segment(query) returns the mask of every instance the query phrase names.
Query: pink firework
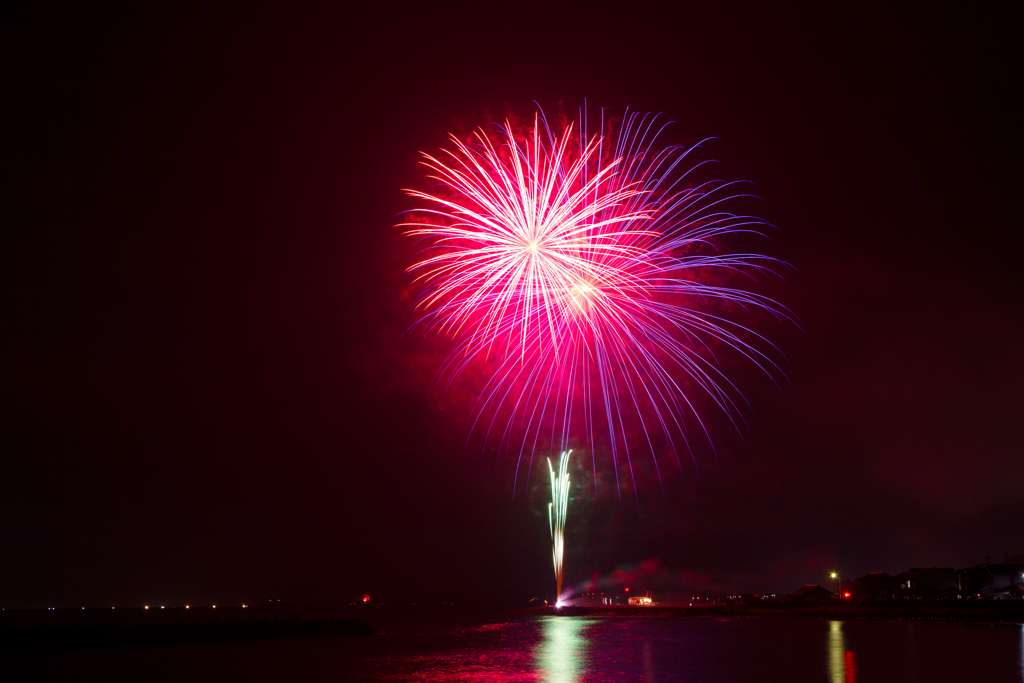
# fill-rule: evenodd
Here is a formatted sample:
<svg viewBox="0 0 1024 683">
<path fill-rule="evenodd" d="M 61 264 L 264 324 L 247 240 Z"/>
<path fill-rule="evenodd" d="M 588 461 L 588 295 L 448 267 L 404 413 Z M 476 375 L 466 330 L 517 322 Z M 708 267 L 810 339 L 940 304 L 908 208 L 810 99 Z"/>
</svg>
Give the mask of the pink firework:
<svg viewBox="0 0 1024 683">
<path fill-rule="evenodd" d="M 691 394 L 707 395 L 735 425 L 740 395 L 720 369 L 718 354 L 733 351 L 770 373 L 778 369 L 754 343 L 764 341 L 733 318 L 757 308 L 778 317 L 787 313 L 767 298 L 730 284 L 738 275 L 757 276 L 776 262 L 761 255 L 721 251 L 724 240 L 740 232 L 758 232 L 764 221 L 729 212 L 726 206 L 736 199 L 735 184 L 716 180 L 694 184 L 689 156 L 697 147 L 655 147 L 662 128 L 656 116 L 632 114 L 625 116 L 617 132 L 586 136 L 582 113 L 578 128 L 568 123 L 557 136 L 540 114 L 522 135 L 509 121 L 492 131 L 479 130 L 466 142 L 451 135 L 452 147 L 422 161 L 435 185 L 430 192 L 406 191 L 427 205 L 401 226 L 428 245 L 409 269 L 421 291 L 417 304 L 424 328 L 455 340 L 455 349 L 443 369 L 450 383 L 475 362 L 483 361 L 489 372 L 474 410 L 474 426 L 499 435 L 503 445 L 531 457 L 539 445 L 562 451 L 574 440 L 588 443 L 595 454 L 595 435 L 608 447 L 617 481 L 623 460 L 632 475 L 636 440 L 651 455 L 661 481 L 661 458 L 670 453 L 682 473 L 677 443 L 689 449 L 688 434 L 693 425 L 708 436 Z"/>
</svg>

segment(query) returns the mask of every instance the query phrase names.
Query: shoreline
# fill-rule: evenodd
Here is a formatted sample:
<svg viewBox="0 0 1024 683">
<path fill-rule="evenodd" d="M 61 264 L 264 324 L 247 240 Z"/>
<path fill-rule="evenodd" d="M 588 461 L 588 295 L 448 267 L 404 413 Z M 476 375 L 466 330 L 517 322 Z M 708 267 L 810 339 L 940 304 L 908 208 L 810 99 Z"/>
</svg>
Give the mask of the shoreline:
<svg viewBox="0 0 1024 683">
<path fill-rule="evenodd" d="M 355 610 L 293 610 L 257 609 L 247 614 L 241 609 L 216 610 L 222 614 L 186 613 L 178 609 L 155 613 L 138 610 L 106 610 L 10 611 L 0 621 L 0 651 L 250 641 L 292 638 L 364 636 L 382 632 L 376 622 L 392 612 L 390 619 L 416 614 L 430 623 L 451 610 L 410 610 L 406 607 L 363 611 L 355 619 Z M 687 605 L 613 606 L 536 607 L 494 610 L 487 619 L 506 617 L 522 619 L 544 616 L 581 617 L 608 619 L 797 619 L 966 623 L 1019 626 L 1024 623 L 1024 601 L 888 602 L 773 602 L 692 607 Z"/>
<path fill-rule="evenodd" d="M 50 627 L 44 624 L 32 627 L 0 627 L 0 651 L 92 647 L 131 646 L 273 640 L 289 638 L 332 637 L 352 637 L 372 635 L 374 631 L 370 624 L 354 619 L 334 619 L 278 620 L 237 620 L 229 622 L 117 625 L 105 624 Z"/>
<path fill-rule="evenodd" d="M 1024 601 L 918 602 L 902 602 L 840 603 L 826 601 L 790 604 L 778 602 L 747 605 L 727 605 L 703 607 L 694 607 L 675 605 L 627 606 L 587 606 L 528 608 L 514 613 L 534 615 L 581 616 L 601 618 L 808 618 L 850 620 L 950 622 L 1016 624 L 1024 623 Z"/>
</svg>

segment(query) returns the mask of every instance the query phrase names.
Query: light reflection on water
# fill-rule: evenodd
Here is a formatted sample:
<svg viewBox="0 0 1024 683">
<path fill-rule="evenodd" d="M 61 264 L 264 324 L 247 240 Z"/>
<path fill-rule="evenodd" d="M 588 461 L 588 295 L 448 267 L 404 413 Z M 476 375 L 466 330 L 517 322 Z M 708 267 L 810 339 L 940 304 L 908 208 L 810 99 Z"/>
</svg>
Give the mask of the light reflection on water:
<svg viewBox="0 0 1024 683">
<path fill-rule="evenodd" d="M 813 619 L 608 619 L 551 616 L 535 618 L 486 619 L 458 622 L 396 622 L 368 638 L 301 638 L 272 641 L 133 647 L 0 651 L 0 668 L 6 680 L 47 681 L 53 680 L 154 681 L 215 681 L 219 683 L 289 680 L 319 682 L 414 683 L 611 683 L 621 681 L 700 683 L 745 683 L 749 681 L 808 681 L 814 683 L 901 683 L 941 681 L 1024 681 L 1024 627 L 981 624 L 832 621 Z"/>
<path fill-rule="evenodd" d="M 492 624 L 458 631 L 456 642 L 418 654 L 378 659 L 374 674 L 349 680 L 386 681 L 505 683 L 599 683 L 625 681 L 741 682 L 755 680 L 815 681 L 834 683 L 854 683 L 860 681 L 969 680 L 977 672 L 990 681 L 1024 679 L 1024 628 L 965 624 L 930 624 L 771 619 L 609 619 L 549 616 L 526 620 Z"/>
<path fill-rule="evenodd" d="M 642 646 L 643 646 L 642 657 L 644 676 L 645 683 L 651 683 L 656 680 L 656 673 L 652 653 L 652 643 L 648 640 L 644 640 Z"/>
<path fill-rule="evenodd" d="M 847 649 L 843 630 L 844 622 L 832 619 L 829 623 L 829 667 L 830 683 L 856 683 L 856 666 L 854 653 Z"/>
<path fill-rule="evenodd" d="M 543 639 L 536 649 L 536 672 L 541 680 L 551 683 L 576 683 L 587 666 L 587 658 L 588 640 L 584 633 L 591 624 L 593 620 L 582 618 L 569 618 L 552 616 L 541 619 Z"/>
</svg>

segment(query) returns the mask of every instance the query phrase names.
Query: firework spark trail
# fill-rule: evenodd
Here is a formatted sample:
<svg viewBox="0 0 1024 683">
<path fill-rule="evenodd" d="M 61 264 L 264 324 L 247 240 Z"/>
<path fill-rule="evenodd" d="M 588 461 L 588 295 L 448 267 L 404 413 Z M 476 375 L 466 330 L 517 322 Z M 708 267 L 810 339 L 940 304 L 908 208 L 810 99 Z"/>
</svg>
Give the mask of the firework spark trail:
<svg viewBox="0 0 1024 683">
<path fill-rule="evenodd" d="M 501 443 L 531 458 L 542 438 L 550 434 L 552 451 L 564 451 L 574 433 L 586 435 L 594 452 L 594 431 L 604 425 L 617 483 L 623 459 L 633 477 L 633 456 L 626 426 L 637 423 L 662 482 L 657 445 L 662 442 L 683 472 L 676 442 L 681 442 L 697 466 L 687 435 L 695 427 L 711 440 L 689 392 L 705 393 L 738 429 L 742 396 L 720 368 L 718 353 L 729 348 L 771 375 L 779 368 L 758 346 L 771 344 L 732 318 L 759 308 L 779 318 L 790 318 L 785 309 L 759 294 L 724 284 L 739 275 L 755 278 L 779 262 L 758 254 L 720 252 L 726 238 L 766 226 L 759 218 L 729 213 L 726 203 L 740 197 L 733 182 L 713 181 L 693 184 L 693 172 L 707 162 L 690 164 L 691 147 L 654 148 L 662 127 L 652 115 L 626 114 L 616 134 L 587 135 L 582 111 L 578 134 L 570 123 L 558 137 L 539 114 L 523 136 L 508 122 L 492 134 L 480 129 L 468 143 L 452 136 L 452 148 L 422 161 L 438 190 L 434 193 L 408 189 L 408 194 L 429 204 L 403 225 L 409 235 L 427 239 L 428 245 L 410 269 L 421 291 L 418 303 L 424 328 L 454 339 L 457 347 L 441 369 L 449 384 L 477 360 L 487 360 L 492 368 L 474 409 L 473 427 L 501 434 Z"/>
<path fill-rule="evenodd" d="M 569 485 L 570 481 L 568 471 L 569 458 L 572 450 L 560 454 L 558 474 L 556 474 L 548 458 L 552 492 L 552 501 L 549 505 L 549 526 L 551 531 L 553 560 L 557 591 L 556 606 L 560 606 L 562 598 L 563 574 L 564 534 L 567 512 Z"/>
</svg>

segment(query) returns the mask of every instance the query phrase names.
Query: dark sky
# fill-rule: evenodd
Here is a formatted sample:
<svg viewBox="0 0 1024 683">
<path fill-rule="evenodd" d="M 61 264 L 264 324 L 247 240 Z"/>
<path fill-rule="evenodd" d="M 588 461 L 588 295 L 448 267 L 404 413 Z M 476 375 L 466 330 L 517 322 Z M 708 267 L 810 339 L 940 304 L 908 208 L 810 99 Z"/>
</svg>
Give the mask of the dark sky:
<svg viewBox="0 0 1024 683">
<path fill-rule="evenodd" d="M 765 328 L 787 359 L 782 392 L 756 372 L 737 376 L 753 407 L 743 437 L 719 429 L 717 459 L 663 495 L 654 484 L 640 491 L 641 504 L 579 489 L 569 520 L 568 582 L 625 569 L 663 592 L 789 591 L 838 567 L 845 575 L 934 564 L 961 566 L 1024 551 L 1024 284 L 1021 277 L 1020 8 L 833 3 L 788 10 L 624 3 L 602 8 L 493 3 L 399 11 L 375 2 L 360 10 L 212 10 L 204 3 L 140 9 L 5 3 L 2 33 L 4 152 L 0 260 L 0 606 L 344 600 L 366 592 L 380 599 L 519 599 L 553 592 L 543 473 L 535 469 L 530 491 L 512 498 L 512 460 L 465 446 L 467 417 L 433 387 L 432 342 L 401 334 L 412 321 L 403 293 L 412 246 L 392 225 L 408 203 L 399 189 L 417 182 L 416 152 L 437 147 L 452 127 L 481 125 L 488 113 L 583 104 L 666 112 L 680 141 L 713 136 L 723 177 L 754 180 L 763 216 L 780 229 L 758 247 L 795 268 L 765 290 L 791 308 L 801 325 Z"/>
</svg>

